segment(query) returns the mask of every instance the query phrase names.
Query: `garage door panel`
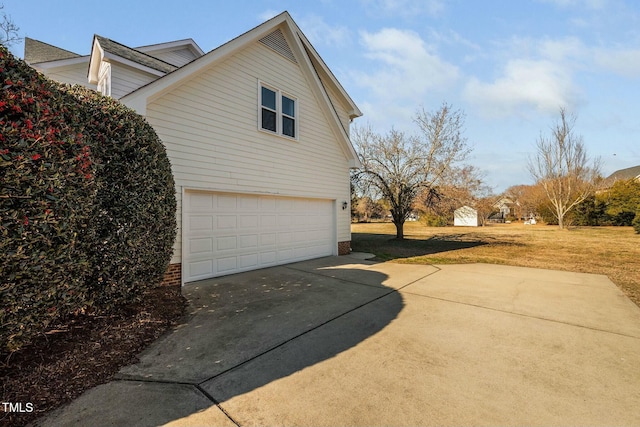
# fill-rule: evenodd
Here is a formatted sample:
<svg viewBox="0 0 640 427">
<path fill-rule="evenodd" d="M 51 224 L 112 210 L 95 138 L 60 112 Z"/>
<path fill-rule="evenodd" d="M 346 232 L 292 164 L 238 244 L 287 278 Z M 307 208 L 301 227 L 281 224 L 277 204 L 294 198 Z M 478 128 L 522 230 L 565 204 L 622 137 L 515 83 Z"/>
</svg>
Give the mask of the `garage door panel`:
<svg viewBox="0 0 640 427">
<path fill-rule="evenodd" d="M 280 214 L 279 216 L 278 214 L 277 224 L 278 228 L 282 229 L 282 228 L 287 226 L 288 225 L 292 225 L 291 223 L 291 219 L 292 217 L 288 215 Z"/>
<path fill-rule="evenodd" d="M 209 231 L 213 230 L 213 224 L 214 218 L 210 215 L 193 215 L 191 218 L 189 229 L 195 231 Z"/>
<path fill-rule="evenodd" d="M 257 268 L 258 266 L 258 254 L 256 253 L 252 253 L 254 254 L 243 255 L 238 258 L 239 262 L 239 267 L 244 270 L 245 269 L 250 269 Z"/>
<path fill-rule="evenodd" d="M 276 199 L 276 208 L 278 212 L 283 212 L 285 213 L 292 212 L 294 207 L 293 199 Z"/>
<path fill-rule="evenodd" d="M 216 228 L 219 230 L 231 230 L 237 228 L 237 216 L 233 215 L 218 215 L 216 218 Z"/>
<path fill-rule="evenodd" d="M 194 238 L 196 239 L 191 239 L 188 243 L 190 247 L 191 254 L 213 254 L 213 238 Z"/>
<path fill-rule="evenodd" d="M 238 248 L 243 250 L 248 249 L 257 249 L 258 247 L 258 235 L 242 235 L 244 236 L 239 236 L 238 241 Z"/>
<path fill-rule="evenodd" d="M 214 272 L 213 267 L 213 260 L 210 259 L 208 260 L 192 262 L 188 263 L 188 269 L 187 269 L 189 276 L 194 278 L 205 277 L 209 276 Z"/>
<path fill-rule="evenodd" d="M 289 245 L 293 242 L 293 233 L 291 232 L 280 232 L 282 233 L 278 233 L 278 238 L 277 242 L 280 247 L 285 247 Z"/>
<path fill-rule="evenodd" d="M 191 198 L 189 199 L 189 203 L 185 205 L 193 212 L 202 211 L 209 211 L 213 208 L 214 204 L 214 197 L 212 194 L 202 193 L 193 193 Z"/>
<path fill-rule="evenodd" d="M 238 208 L 242 211 L 258 212 L 260 209 L 260 202 L 259 198 L 252 196 L 238 196 Z"/>
<path fill-rule="evenodd" d="M 216 240 L 217 244 L 216 246 L 218 251 L 236 250 L 237 246 L 237 237 L 235 236 L 224 236 L 222 237 L 218 237 Z"/>
<path fill-rule="evenodd" d="M 216 204 L 217 210 L 222 211 L 233 212 L 237 212 L 237 196 L 233 195 L 216 195 L 215 197 L 217 202 Z"/>
<path fill-rule="evenodd" d="M 308 240 L 314 239 L 313 238 L 312 233 L 302 232 L 304 231 L 298 231 L 293 234 L 294 237 L 293 242 L 297 244 L 298 243 L 302 243 Z"/>
<path fill-rule="evenodd" d="M 239 217 L 238 226 L 241 228 L 255 228 L 257 229 L 259 225 L 259 216 L 257 215 L 242 215 Z"/>
<path fill-rule="evenodd" d="M 186 191 L 185 196 L 185 206 L 183 230 L 184 281 L 186 282 L 333 254 L 335 243 L 334 203 L 329 200 L 319 200 L 235 194 L 223 194 Z"/>
<path fill-rule="evenodd" d="M 295 256 L 293 249 L 282 249 L 284 250 L 279 250 L 277 253 L 277 257 L 278 261 L 286 261 L 292 259 L 294 259 L 294 254 Z"/>
<path fill-rule="evenodd" d="M 268 233 L 264 234 L 264 233 L 260 235 L 260 247 L 262 248 L 275 247 L 277 243 L 277 234 L 275 233 Z"/>
<path fill-rule="evenodd" d="M 272 214 L 264 214 L 260 216 L 260 228 L 263 230 L 271 229 L 276 227 L 277 225 L 277 216 Z"/>
<path fill-rule="evenodd" d="M 271 251 L 267 252 L 261 252 L 259 255 L 259 262 L 261 266 L 269 266 L 276 265 L 277 261 L 277 252 L 275 251 Z"/>
<path fill-rule="evenodd" d="M 237 258 L 234 256 L 230 257 L 217 259 L 217 273 L 223 274 L 230 272 L 235 272 L 237 269 Z"/>
</svg>

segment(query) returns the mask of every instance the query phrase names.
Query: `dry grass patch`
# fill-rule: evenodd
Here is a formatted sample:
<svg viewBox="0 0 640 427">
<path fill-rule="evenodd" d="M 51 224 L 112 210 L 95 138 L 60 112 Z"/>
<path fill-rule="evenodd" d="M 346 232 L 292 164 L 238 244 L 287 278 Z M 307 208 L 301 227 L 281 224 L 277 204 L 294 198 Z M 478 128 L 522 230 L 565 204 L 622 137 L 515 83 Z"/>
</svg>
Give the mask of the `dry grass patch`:
<svg viewBox="0 0 640 427">
<path fill-rule="evenodd" d="M 608 275 L 636 305 L 640 306 L 640 238 L 631 227 L 583 227 L 564 230 L 545 225 L 499 224 L 476 228 L 468 227 L 426 227 L 418 222 L 407 222 L 405 226 L 405 240 L 395 240 L 395 227 L 390 223 L 352 224 L 352 250 L 374 253 L 379 259 L 405 263 L 434 264 L 455 263 L 489 263 L 600 274 Z"/>
</svg>

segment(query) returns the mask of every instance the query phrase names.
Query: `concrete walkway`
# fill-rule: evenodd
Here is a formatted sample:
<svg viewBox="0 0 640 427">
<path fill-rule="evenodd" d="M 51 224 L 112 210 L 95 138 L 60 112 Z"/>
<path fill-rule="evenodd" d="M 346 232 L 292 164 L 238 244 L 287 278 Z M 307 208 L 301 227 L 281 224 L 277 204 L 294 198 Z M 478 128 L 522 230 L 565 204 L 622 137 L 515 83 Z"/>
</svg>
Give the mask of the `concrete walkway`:
<svg viewBox="0 0 640 427">
<path fill-rule="evenodd" d="M 371 262 L 349 256 L 325 258 L 199 282 L 185 286 L 183 291 L 191 303 L 191 318 L 143 352 L 139 363 L 122 369 L 116 380 L 88 391 L 75 401 L 43 420 L 40 425 L 123 425 L 220 426 L 285 425 L 640 425 L 640 310 L 605 276 L 481 264 L 429 266 Z"/>
</svg>

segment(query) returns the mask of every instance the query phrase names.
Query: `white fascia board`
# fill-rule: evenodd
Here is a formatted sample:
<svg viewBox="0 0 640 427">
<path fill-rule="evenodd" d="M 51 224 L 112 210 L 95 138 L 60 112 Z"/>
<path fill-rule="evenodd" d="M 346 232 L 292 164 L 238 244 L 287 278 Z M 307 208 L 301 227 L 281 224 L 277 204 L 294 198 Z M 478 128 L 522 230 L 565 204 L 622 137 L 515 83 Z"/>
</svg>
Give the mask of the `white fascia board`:
<svg viewBox="0 0 640 427">
<path fill-rule="evenodd" d="M 29 64 L 33 67 L 39 69 L 48 69 L 67 66 L 72 65 L 80 64 L 89 60 L 89 55 L 83 55 L 85 56 L 71 58 L 60 60 L 42 62 Z"/>
<path fill-rule="evenodd" d="M 349 168 L 352 169 L 358 169 L 362 168 L 362 164 L 357 156 L 355 158 L 349 159 Z"/>
<path fill-rule="evenodd" d="M 166 73 L 162 71 L 146 66 L 114 54 L 107 52 L 103 55 L 103 59 L 109 62 L 122 64 L 156 76 L 161 77 L 165 75 Z"/>
<path fill-rule="evenodd" d="M 141 52 L 149 54 L 155 52 L 165 52 L 174 50 L 181 47 L 186 47 L 199 57 L 205 54 L 202 50 L 193 39 L 183 39 L 185 40 L 180 40 L 152 45 L 149 45 L 137 47 L 135 49 Z"/>
<path fill-rule="evenodd" d="M 352 108 L 348 111 L 350 119 L 361 117 L 363 114 L 331 71 L 301 30 L 296 25 L 296 30 L 301 40 L 313 56 L 313 59 L 318 63 L 320 70 L 319 70 L 326 79 L 331 82 L 332 85 L 343 99 L 344 102 Z"/>
<path fill-rule="evenodd" d="M 90 57 L 88 73 L 88 82 L 91 84 L 97 84 L 99 80 L 99 75 L 100 65 L 104 56 L 104 51 L 101 47 L 96 37 L 94 36 Z"/>
<path fill-rule="evenodd" d="M 344 154 L 350 165 L 353 163 L 353 167 L 359 167 L 360 162 L 347 134 L 341 123 L 339 118 L 321 81 L 303 45 L 304 39 L 298 36 L 300 31 L 289 16 L 284 20 L 288 23 L 283 28 L 288 39 L 292 42 L 294 53 L 300 62 L 302 72 L 307 78 L 311 88 L 321 102 L 321 106 L 327 115 L 335 136 L 340 142 Z"/>
<path fill-rule="evenodd" d="M 185 65 L 157 80 L 148 84 L 121 98 L 120 101 L 126 104 L 130 100 L 132 101 L 138 98 L 144 98 L 147 103 L 153 101 L 188 79 L 196 76 L 208 69 L 212 64 L 223 60 L 228 56 L 238 51 L 243 47 L 258 40 L 278 26 L 284 19 L 284 13 L 277 17 L 237 37 L 197 59 Z"/>
</svg>

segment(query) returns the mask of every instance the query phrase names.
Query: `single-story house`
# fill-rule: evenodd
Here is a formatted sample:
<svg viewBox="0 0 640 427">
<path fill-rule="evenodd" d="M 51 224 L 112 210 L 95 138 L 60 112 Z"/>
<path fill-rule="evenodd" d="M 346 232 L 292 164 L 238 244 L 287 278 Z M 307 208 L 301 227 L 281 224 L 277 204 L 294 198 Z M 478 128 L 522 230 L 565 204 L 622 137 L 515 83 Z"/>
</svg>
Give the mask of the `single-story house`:
<svg viewBox="0 0 640 427">
<path fill-rule="evenodd" d="M 25 61 L 51 78 L 70 83 L 80 83 L 111 96 L 145 116 L 165 145 L 171 163 L 176 185 L 178 231 L 170 266 L 164 281 L 182 283 L 323 256 L 345 254 L 350 252 L 350 169 L 360 165 L 349 137 L 350 123 L 362 113 L 288 13 L 284 12 L 206 54 L 190 39 L 132 48 L 98 35 L 94 36 L 90 55 L 83 56 L 31 39 L 25 42 Z"/>
<path fill-rule="evenodd" d="M 478 214 L 477 210 L 471 207 L 465 205 L 459 208 L 454 211 L 454 226 L 467 226 L 478 227 Z"/>
</svg>

